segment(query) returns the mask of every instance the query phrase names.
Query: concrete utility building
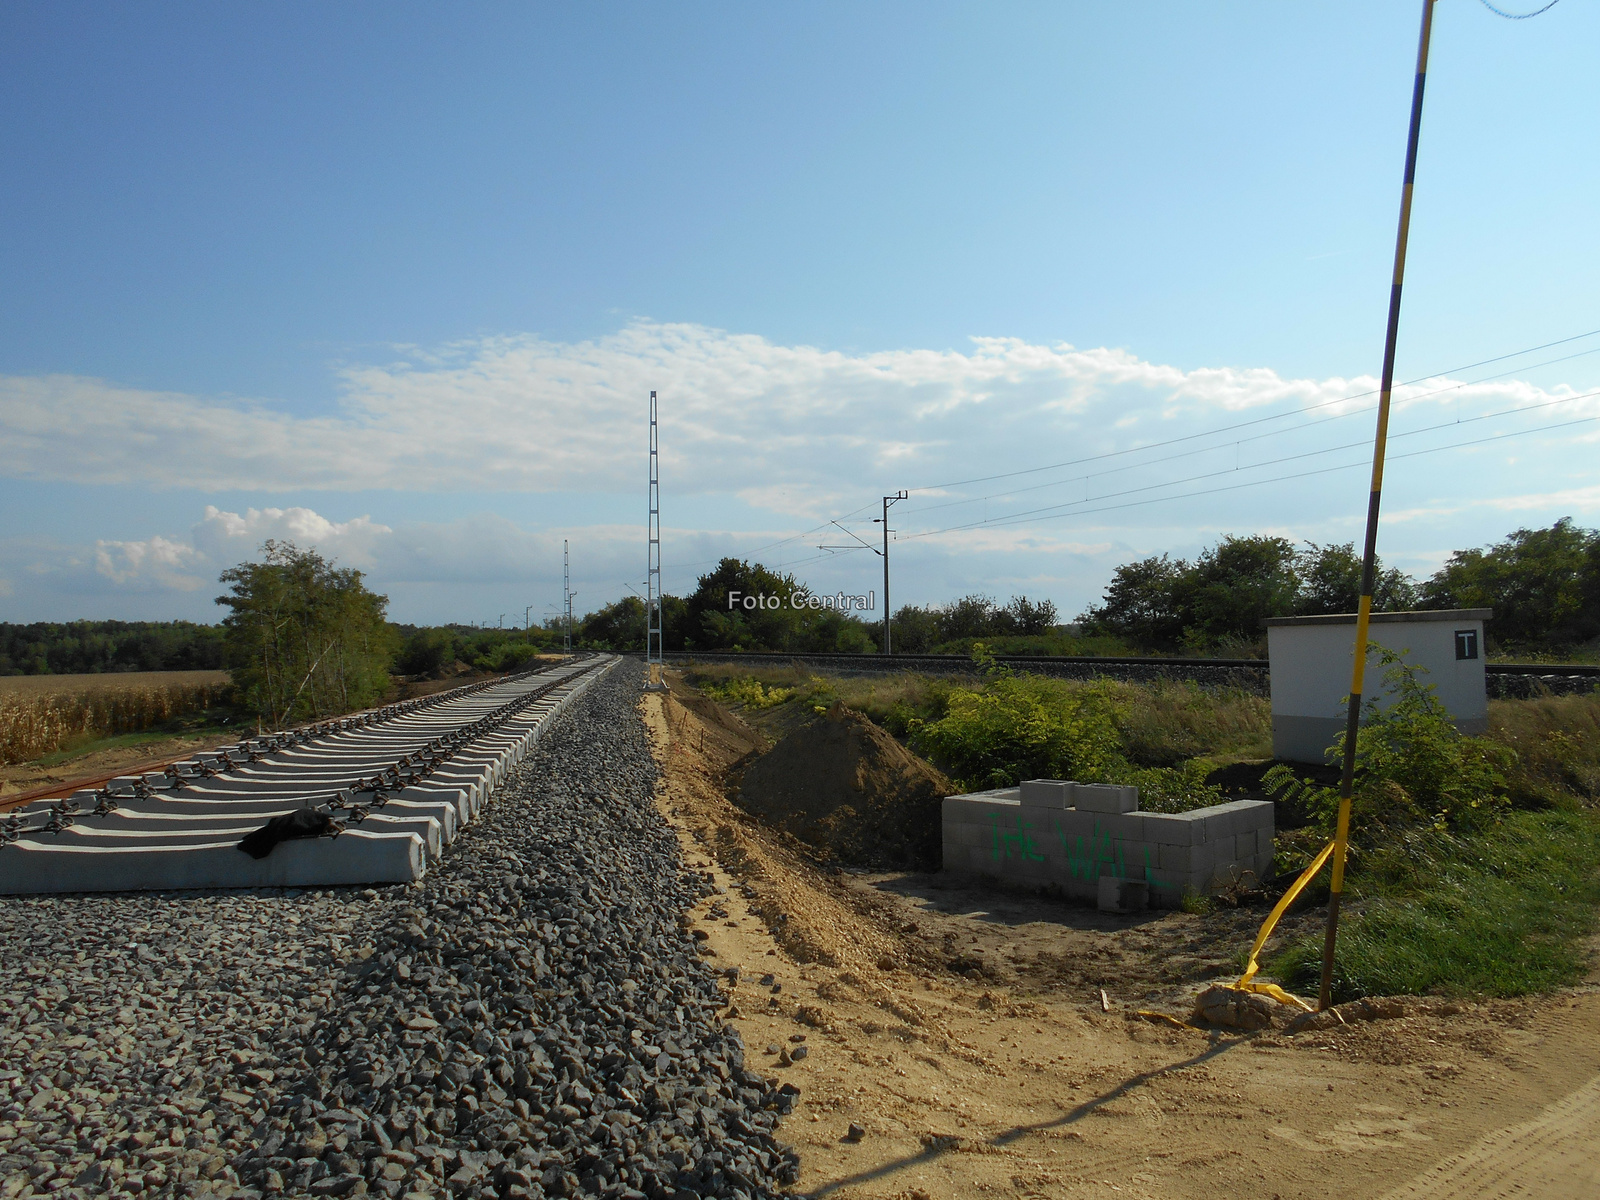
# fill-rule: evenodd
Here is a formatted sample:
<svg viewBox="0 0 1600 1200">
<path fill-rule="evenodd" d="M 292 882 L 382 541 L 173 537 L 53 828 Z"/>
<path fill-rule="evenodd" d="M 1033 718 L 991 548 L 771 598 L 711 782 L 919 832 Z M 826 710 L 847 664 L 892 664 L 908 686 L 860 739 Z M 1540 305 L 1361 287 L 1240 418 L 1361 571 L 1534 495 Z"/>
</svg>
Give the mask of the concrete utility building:
<svg viewBox="0 0 1600 1200">
<path fill-rule="evenodd" d="M 1354 646 L 1356 614 L 1267 619 L 1274 757 L 1291 761 L 1321 764 L 1345 725 Z M 1375 613 L 1370 616 L 1369 641 L 1405 656 L 1406 661 L 1426 669 L 1421 681 L 1432 686 L 1462 732 L 1477 735 L 1487 727 L 1483 626 L 1493 613 L 1489 608 Z M 1393 700 L 1377 650 L 1369 652 L 1363 693 L 1385 707 Z"/>
</svg>

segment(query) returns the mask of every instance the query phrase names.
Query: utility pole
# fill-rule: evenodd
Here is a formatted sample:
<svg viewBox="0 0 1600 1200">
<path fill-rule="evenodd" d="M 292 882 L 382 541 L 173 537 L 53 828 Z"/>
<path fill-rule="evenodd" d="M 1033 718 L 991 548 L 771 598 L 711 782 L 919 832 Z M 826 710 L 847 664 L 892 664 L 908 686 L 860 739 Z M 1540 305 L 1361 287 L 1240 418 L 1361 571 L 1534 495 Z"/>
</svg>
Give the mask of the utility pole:
<svg viewBox="0 0 1600 1200">
<path fill-rule="evenodd" d="M 504 629 L 503 624 L 505 613 L 499 614 L 498 628 Z"/>
<path fill-rule="evenodd" d="M 533 606 L 531 604 L 525 607 L 525 643 L 531 641 L 531 609 Z"/>
<path fill-rule="evenodd" d="M 656 684 L 663 658 L 660 527 L 657 393 L 651 390 L 649 400 L 647 564 L 646 593 L 647 641 L 646 649 L 647 686 Z"/>
<path fill-rule="evenodd" d="M 1363 557 L 1362 584 L 1355 630 L 1352 673 L 1332 861 L 1332 873 L 1319 994 L 1319 1009 L 1330 1008 L 1338 922 L 1346 861 L 1358 732 L 1368 645 L 1369 622 L 1375 585 L 1376 544 L 1407 245 L 1434 4 L 1435 0 L 1423 0 L 1421 23 L 1384 350 Z"/>
<path fill-rule="evenodd" d="M 894 495 L 883 497 L 883 514 L 881 521 L 883 528 L 883 545 L 882 556 L 883 560 L 884 582 L 883 586 L 884 655 L 892 655 L 890 593 L 889 547 L 888 509 L 893 503 L 908 498 L 908 493 L 902 489 Z"/>
<path fill-rule="evenodd" d="M 563 561 L 564 631 L 563 644 L 564 654 L 571 655 L 571 603 L 568 540 L 564 538 L 563 545 Z"/>
</svg>

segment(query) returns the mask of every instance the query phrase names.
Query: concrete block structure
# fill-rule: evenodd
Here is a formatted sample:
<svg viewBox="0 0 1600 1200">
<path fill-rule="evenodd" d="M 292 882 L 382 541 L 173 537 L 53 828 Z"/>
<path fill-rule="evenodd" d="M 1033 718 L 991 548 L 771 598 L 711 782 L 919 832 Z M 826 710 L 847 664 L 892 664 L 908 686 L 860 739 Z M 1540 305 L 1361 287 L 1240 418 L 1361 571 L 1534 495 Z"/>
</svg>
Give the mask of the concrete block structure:
<svg viewBox="0 0 1600 1200">
<path fill-rule="evenodd" d="M 1248 873 L 1261 881 L 1272 876 L 1274 805 L 1266 801 L 1237 801 L 1178 814 L 1138 812 L 1137 789 L 1034 779 L 1017 787 L 946 797 L 942 811 L 944 870 L 1099 903 L 1103 877 L 1143 882 L 1150 907 L 1177 908 L 1186 893 L 1208 894 Z M 1121 906 L 1139 889 L 1107 888 Z"/>
<path fill-rule="evenodd" d="M 388 884 L 417 881 L 483 808 L 493 791 L 539 741 L 558 711 L 620 660 L 606 655 L 319 724 L 313 728 L 257 737 L 171 766 L 164 773 L 123 777 L 63 801 L 40 801 L 0 821 L 0 895 L 174 889 Z M 275 818 L 308 809 L 333 821 L 336 836 L 302 837 L 280 842 L 259 859 L 241 850 L 240 842 Z"/>
<path fill-rule="evenodd" d="M 1349 693 L 1355 637 L 1355 614 L 1276 618 L 1267 620 L 1274 757 L 1290 761 L 1321 764 L 1347 722 L 1345 700 Z M 1463 733 L 1479 734 L 1488 726 L 1484 652 L 1484 624 L 1493 614 L 1487 609 L 1375 613 L 1370 617 L 1369 642 L 1404 655 L 1407 662 L 1426 669 L 1421 681 L 1430 684 Z M 1369 650 L 1364 695 L 1377 698 L 1381 708 L 1393 701 L 1376 650 Z"/>
</svg>

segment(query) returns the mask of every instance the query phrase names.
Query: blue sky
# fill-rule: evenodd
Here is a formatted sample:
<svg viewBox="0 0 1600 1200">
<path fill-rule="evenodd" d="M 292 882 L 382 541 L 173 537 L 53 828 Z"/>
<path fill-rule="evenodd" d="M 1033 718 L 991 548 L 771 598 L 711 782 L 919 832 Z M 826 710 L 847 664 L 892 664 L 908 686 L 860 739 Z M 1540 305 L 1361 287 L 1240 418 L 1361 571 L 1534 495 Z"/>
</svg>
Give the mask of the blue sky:
<svg viewBox="0 0 1600 1200">
<path fill-rule="evenodd" d="M 369 572 L 401 620 L 484 620 L 559 603 L 561 539 L 571 539 L 579 609 L 617 596 L 643 576 L 643 412 L 650 387 L 662 393 L 667 586 L 680 592 L 720 553 L 755 554 L 828 590 L 871 586 L 878 560 L 815 550 L 849 538 L 809 531 L 835 517 L 864 537 L 881 494 L 1113 454 L 1023 478 L 917 492 L 897 510 L 896 600 L 935 602 L 972 590 L 1050 596 L 1069 614 L 1095 600 L 1117 562 L 1156 551 L 1190 554 L 1229 531 L 1348 541 L 1364 511 L 1363 404 L 1378 366 L 1418 13 L 1414 4 L 870 5 L 128 5 L 15 3 L 0 9 L 0 505 L 0 620 L 214 615 L 215 576 L 269 536 L 294 536 Z M 1427 378 L 1402 396 L 1394 466 L 1382 550 L 1422 574 L 1451 551 L 1567 514 L 1600 525 L 1593 461 L 1600 365 L 1598 336 L 1462 372 L 1468 364 L 1600 329 L 1595 4 L 1566 0 L 1537 20 L 1505 22 L 1471 0 L 1439 0 L 1413 230 L 1399 374 Z"/>
</svg>

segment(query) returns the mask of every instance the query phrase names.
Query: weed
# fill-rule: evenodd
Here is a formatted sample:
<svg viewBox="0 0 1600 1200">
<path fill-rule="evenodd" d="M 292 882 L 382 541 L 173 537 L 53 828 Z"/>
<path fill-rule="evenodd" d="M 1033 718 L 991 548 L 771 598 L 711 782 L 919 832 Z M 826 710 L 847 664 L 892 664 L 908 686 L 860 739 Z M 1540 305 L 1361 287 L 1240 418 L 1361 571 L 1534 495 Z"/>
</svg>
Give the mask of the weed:
<svg viewBox="0 0 1600 1200">
<path fill-rule="evenodd" d="M 1600 800 L 1600 693 L 1492 702 L 1489 707 L 1489 727 L 1485 737 L 1513 751 L 1516 759 L 1507 772 L 1507 788 L 1513 804 L 1523 807 L 1571 806 L 1575 800 L 1591 806 Z"/>
</svg>

